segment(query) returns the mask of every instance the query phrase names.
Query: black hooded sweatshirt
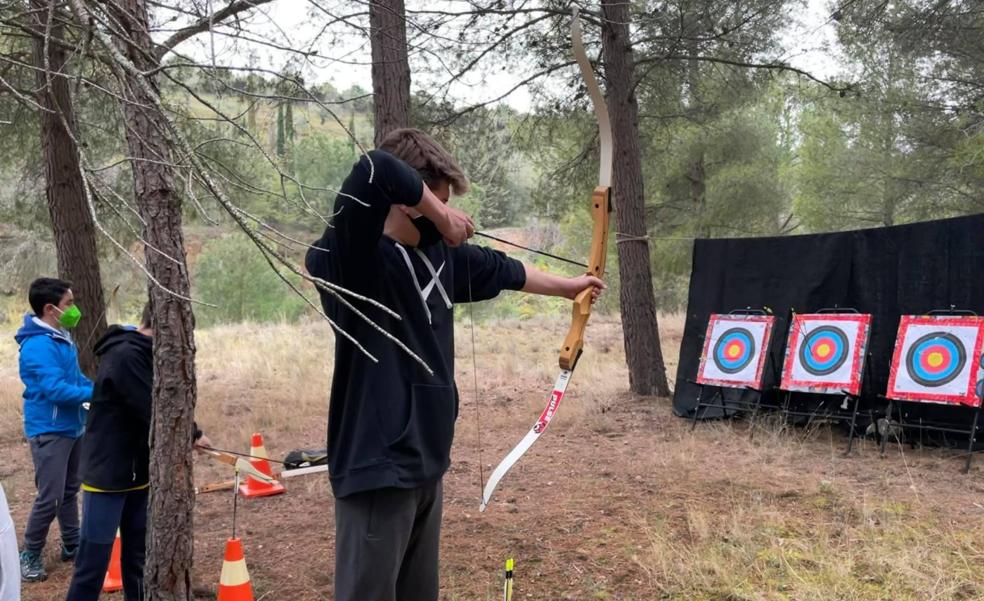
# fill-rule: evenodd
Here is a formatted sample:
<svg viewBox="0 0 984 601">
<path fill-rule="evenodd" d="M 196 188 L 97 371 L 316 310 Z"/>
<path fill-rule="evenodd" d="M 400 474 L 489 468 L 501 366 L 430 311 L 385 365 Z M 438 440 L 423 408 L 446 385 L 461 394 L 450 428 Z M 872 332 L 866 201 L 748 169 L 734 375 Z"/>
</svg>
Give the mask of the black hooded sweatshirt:
<svg viewBox="0 0 984 601">
<path fill-rule="evenodd" d="M 152 408 L 153 365 L 152 338 L 133 330 L 113 325 L 94 347 L 100 362 L 82 445 L 81 466 L 85 489 L 104 491 L 121 491 L 148 486 L 149 480 L 149 431 Z"/>
<path fill-rule="evenodd" d="M 334 372 L 329 413 L 328 436 L 329 467 L 334 495 L 340 498 L 364 491 L 389 487 L 414 488 L 441 478 L 448 467 L 459 399 L 454 383 L 453 304 L 490 299 L 505 289 L 519 290 L 526 284 L 523 264 L 494 250 L 467 245 L 452 249 L 442 242 L 423 248 L 406 247 L 383 235 L 384 222 L 392 204 L 417 205 L 422 193 L 422 179 L 413 168 L 382 150 L 370 151 L 373 173 L 370 181 L 370 161 L 364 156 L 352 169 L 335 201 L 333 223 L 307 253 L 306 266 L 310 274 L 384 304 L 401 316 L 400 320 L 359 299 L 342 297 L 421 357 L 433 371 L 433 375 L 331 294 L 320 291 L 325 314 L 379 361 L 373 362 L 344 335 L 336 332 Z"/>
<path fill-rule="evenodd" d="M 142 488 L 149 485 L 149 436 L 152 411 L 153 367 L 153 339 L 133 329 L 114 324 L 96 344 L 95 351 L 100 361 L 82 445 L 81 465 L 83 485 L 86 490 L 102 492 L 117 492 Z M 195 439 L 202 434 L 195 426 Z"/>
</svg>

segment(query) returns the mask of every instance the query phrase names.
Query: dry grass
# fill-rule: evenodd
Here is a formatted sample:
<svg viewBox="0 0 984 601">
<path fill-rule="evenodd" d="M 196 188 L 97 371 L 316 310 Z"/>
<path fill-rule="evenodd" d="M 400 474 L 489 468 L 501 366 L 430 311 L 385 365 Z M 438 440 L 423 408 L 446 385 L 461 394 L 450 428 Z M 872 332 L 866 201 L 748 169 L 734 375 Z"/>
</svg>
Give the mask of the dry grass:
<svg viewBox="0 0 984 601">
<path fill-rule="evenodd" d="M 984 557 L 979 519 L 984 511 L 973 512 L 975 492 L 980 491 L 981 471 L 975 473 L 976 482 L 958 482 L 958 462 L 940 451 L 919 452 L 907 459 L 926 464 L 910 475 L 901 468 L 905 458 L 898 456 L 883 460 L 872 443 L 862 443 L 858 458 L 841 458 L 843 440 L 821 430 L 803 442 L 770 424 L 757 432 L 755 441 L 750 441 L 743 430 L 717 424 L 702 426 L 703 432 L 681 436 L 666 463 L 679 467 L 690 463 L 708 467 L 707 458 L 721 460 L 720 469 L 712 473 L 685 474 L 662 492 L 671 500 L 667 506 L 638 511 L 632 520 L 648 542 L 643 551 L 631 557 L 646 574 L 658 598 L 712 600 L 863 600 L 984 599 L 984 580 L 978 566 Z M 940 479 L 926 477 L 925 469 L 946 470 Z M 708 449 L 709 440 L 728 449 Z"/>
<path fill-rule="evenodd" d="M 254 432 L 263 432 L 268 444 L 276 447 L 271 452 L 294 446 L 323 446 L 326 435 L 326 420 L 329 388 L 332 372 L 331 348 L 332 341 L 326 324 L 314 322 L 302 325 L 263 325 L 245 324 L 215 327 L 197 333 L 199 386 L 199 398 L 196 417 L 215 444 L 226 443 L 238 447 Z"/>
<path fill-rule="evenodd" d="M 844 437 L 824 427 L 786 432 L 764 420 L 751 438 L 744 424 L 707 423 L 690 432 L 689 423 L 672 416 L 666 399 L 639 399 L 627 394 L 620 325 L 615 319 L 593 321 L 585 353 L 561 410 L 547 433 L 503 482 L 489 512 L 477 513 L 480 479 L 524 433 L 541 409 L 557 372 L 555 348 L 565 331 L 564 319 L 489 322 L 476 327 L 476 360 L 480 373 L 477 398 L 473 385 L 471 335 L 466 317 L 457 328 L 457 372 L 462 401 L 451 470 L 446 477 L 442 573 L 442 600 L 497 600 L 502 559 L 517 558 L 517 599 L 832 600 L 984 599 L 984 500 L 984 474 L 979 463 L 968 477 L 959 474 L 960 460 L 952 451 L 895 449 L 882 459 L 875 444 L 861 440 L 853 457 L 841 457 Z M 329 333 L 322 323 L 298 325 L 240 325 L 198 332 L 199 402 L 197 417 L 217 446 L 246 448 L 250 432 L 263 431 L 272 457 L 294 448 L 323 446 L 331 366 Z M 332 585 L 333 514 L 325 479 L 291 479 L 285 496 L 247 502 L 240 507 L 254 587 L 266 600 L 309 601 L 325 598 Z M 32 494 L 30 462 L 21 437 L 15 345 L 7 335 L 0 338 L 0 444 L 9 457 L 1 471 L 17 525 L 22 528 Z M 230 502 L 225 495 L 201 496 L 196 513 L 196 582 L 203 598 L 213 598 L 225 538 L 228 534 Z M 25 600 L 61 600 L 68 576 L 67 567 L 54 566 L 50 582 L 25 588 Z M 674 316 L 663 320 L 664 348 L 673 375 L 683 319 Z M 229 476 L 222 468 L 199 460 L 196 481 L 215 481 Z"/>
<path fill-rule="evenodd" d="M 21 394 L 23 390 L 19 377 L 18 364 L 18 347 L 12 336 L 20 325 L 20 320 L 15 318 L 15 314 L 9 313 L 7 323 L 0 322 L 2 334 L 0 334 L 0 445 L 14 444 L 22 438 L 22 427 L 23 419 Z M 1 467 L 0 474 L 4 474 Z"/>
</svg>

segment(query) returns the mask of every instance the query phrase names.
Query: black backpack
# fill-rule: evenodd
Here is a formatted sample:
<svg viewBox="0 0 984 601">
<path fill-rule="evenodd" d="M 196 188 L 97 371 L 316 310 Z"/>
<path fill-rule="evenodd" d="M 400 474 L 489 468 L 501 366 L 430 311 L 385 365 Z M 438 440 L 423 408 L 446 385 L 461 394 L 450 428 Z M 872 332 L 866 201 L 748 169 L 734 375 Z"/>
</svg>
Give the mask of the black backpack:
<svg viewBox="0 0 984 601">
<path fill-rule="evenodd" d="M 327 449 L 305 449 L 303 450 L 294 450 L 288 453 L 284 460 L 284 469 L 289 470 L 328 464 L 328 456 Z"/>
</svg>

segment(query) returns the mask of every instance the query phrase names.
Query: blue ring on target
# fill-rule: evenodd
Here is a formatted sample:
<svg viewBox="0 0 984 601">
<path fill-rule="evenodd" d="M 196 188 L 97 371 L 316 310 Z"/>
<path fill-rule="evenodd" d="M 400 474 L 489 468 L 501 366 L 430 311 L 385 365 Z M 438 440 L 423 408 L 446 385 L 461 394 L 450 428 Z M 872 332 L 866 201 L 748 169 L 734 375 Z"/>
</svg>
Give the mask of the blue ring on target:
<svg viewBox="0 0 984 601">
<path fill-rule="evenodd" d="M 818 327 L 805 335 L 799 349 L 799 360 L 805 371 L 812 375 L 819 376 L 829 375 L 837 370 L 844 364 L 848 357 L 849 341 L 847 336 L 841 328 L 826 325 Z M 819 348 L 826 343 L 829 347 L 826 355 L 821 355 Z"/>
<path fill-rule="evenodd" d="M 747 328 L 734 327 L 725 331 L 719 338 L 712 352 L 712 358 L 715 365 L 721 372 L 728 374 L 735 374 L 746 368 L 756 356 L 756 346 L 754 336 Z"/>
<path fill-rule="evenodd" d="M 932 332 L 917 339 L 911 346 L 906 356 L 906 368 L 913 381 L 922 386 L 932 388 L 942 386 L 951 382 L 956 379 L 966 365 L 967 357 L 966 349 L 960 339 L 948 332 Z M 928 355 L 935 352 L 942 353 L 940 366 L 930 366 Z"/>
</svg>

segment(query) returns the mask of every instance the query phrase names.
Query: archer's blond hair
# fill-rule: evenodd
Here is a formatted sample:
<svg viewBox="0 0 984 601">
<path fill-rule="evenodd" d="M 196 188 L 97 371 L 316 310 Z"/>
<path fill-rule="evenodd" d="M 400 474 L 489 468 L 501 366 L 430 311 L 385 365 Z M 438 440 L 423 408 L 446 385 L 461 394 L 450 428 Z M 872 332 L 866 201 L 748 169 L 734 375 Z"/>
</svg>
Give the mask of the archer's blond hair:
<svg viewBox="0 0 984 601">
<path fill-rule="evenodd" d="M 467 194 L 469 187 L 469 183 L 462 170 L 450 153 L 432 138 L 421 130 L 413 128 L 401 128 L 392 131 L 385 135 L 378 147 L 404 161 L 417 170 L 426 183 L 432 188 L 443 180 L 447 181 L 455 195 Z"/>
</svg>

